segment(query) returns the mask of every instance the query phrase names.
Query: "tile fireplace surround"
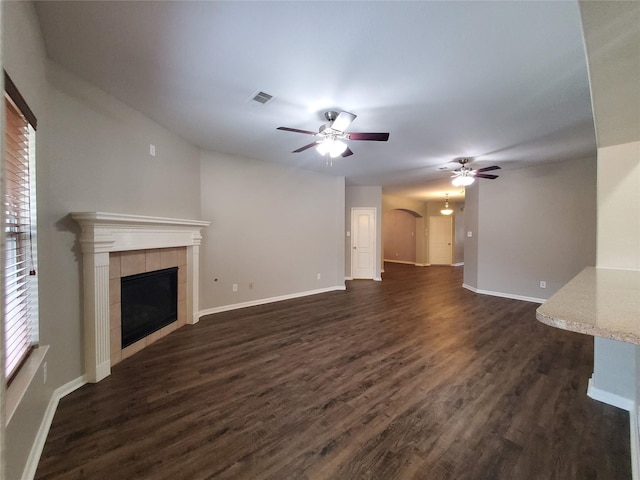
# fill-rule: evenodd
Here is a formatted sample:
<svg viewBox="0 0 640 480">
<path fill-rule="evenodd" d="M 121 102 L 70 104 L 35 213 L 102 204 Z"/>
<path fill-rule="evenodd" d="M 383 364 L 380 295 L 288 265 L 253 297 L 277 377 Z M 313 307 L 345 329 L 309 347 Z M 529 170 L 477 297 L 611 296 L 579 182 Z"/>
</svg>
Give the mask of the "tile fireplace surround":
<svg viewBox="0 0 640 480">
<path fill-rule="evenodd" d="M 82 231 L 79 240 L 83 255 L 83 285 L 85 344 L 85 363 L 86 381 L 97 382 L 108 376 L 111 370 L 110 319 L 110 293 L 109 288 L 110 271 L 109 253 L 186 247 L 186 323 L 192 324 L 198 321 L 197 310 L 199 303 L 198 287 L 199 265 L 199 248 L 201 241 L 201 229 L 206 227 L 211 223 L 204 221 L 96 212 L 77 212 L 70 215 L 81 227 Z"/>
</svg>

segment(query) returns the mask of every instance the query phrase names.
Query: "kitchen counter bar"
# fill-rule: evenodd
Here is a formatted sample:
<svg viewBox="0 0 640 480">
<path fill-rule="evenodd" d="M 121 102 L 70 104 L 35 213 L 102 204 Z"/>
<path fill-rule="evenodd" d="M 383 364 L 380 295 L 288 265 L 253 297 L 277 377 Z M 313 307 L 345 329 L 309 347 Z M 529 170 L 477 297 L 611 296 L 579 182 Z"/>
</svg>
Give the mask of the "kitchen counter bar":
<svg viewBox="0 0 640 480">
<path fill-rule="evenodd" d="M 536 317 L 539 321 L 548 325 L 566 330 L 627 342 L 640 345 L 640 270 L 624 270 L 604 268 L 587 267 L 537 309 Z"/>
</svg>

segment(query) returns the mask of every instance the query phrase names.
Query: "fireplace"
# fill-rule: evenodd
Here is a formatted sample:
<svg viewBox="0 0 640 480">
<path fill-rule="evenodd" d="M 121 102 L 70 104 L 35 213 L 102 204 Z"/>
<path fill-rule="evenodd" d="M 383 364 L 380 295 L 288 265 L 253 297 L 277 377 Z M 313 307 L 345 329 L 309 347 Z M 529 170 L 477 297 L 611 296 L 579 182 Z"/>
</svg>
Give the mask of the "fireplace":
<svg viewBox="0 0 640 480">
<path fill-rule="evenodd" d="M 70 215 L 82 227 L 79 241 L 83 254 L 83 289 L 85 348 L 85 379 L 90 382 L 97 382 L 110 374 L 111 366 L 135 353 L 162 336 L 170 333 L 181 325 L 197 323 L 198 319 L 199 246 L 202 237 L 200 231 L 211 223 L 206 221 L 99 212 L 75 212 Z M 122 350 L 121 343 L 120 277 L 173 267 L 178 266 L 178 319 Z"/>
<path fill-rule="evenodd" d="M 142 273 L 121 278 L 121 344 L 123 349 L 177 320 L 178 316 L 177 295 L 177 279 L 178 267 Z"/>
</svg>

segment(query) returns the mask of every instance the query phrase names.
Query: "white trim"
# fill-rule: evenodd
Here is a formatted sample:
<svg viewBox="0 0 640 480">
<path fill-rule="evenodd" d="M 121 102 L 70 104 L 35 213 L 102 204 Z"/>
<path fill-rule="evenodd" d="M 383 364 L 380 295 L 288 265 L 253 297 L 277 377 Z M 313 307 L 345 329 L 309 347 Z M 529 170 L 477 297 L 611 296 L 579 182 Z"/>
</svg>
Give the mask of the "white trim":
<svg viewBox="0 0 640 480">
<path fill-rule="evenodd" d="M 598 388 L 594 386 L 593 375 L 589 380 L 588 384 L 587 395 L 593 399 L 622 409 L 630 412 L 634 411 L 635 402 L 632 400 L 621 396 Z"/>
<path fill-rule="evenodd" d="M 376 281 L 380 281 L 380 282 L 382 281 L 382 277 L 374 277 L 373 280 Z"/>
<path fill-rule="evenodd" d="M 531 297 L 508 293 L 491 291 L 479 289 L 463 283 L 462 287 L 471 291 L 475 293 L 494 296 L 511 299 L 543 304 L 546 302 L 546 299 Z"/>
<path fill-rule="evenodd" d="M 418 263 L 406 261 L 393 260 L 387 259 L 383 259 L 383 262 L 393 263 L 400 264 L 404 264 L 411 265 L 419 267 L 429 266 L 429 264 Z M 382 270 L 382 273 L 384 273 L 384 270 Z"/>
<path fill-rule="evenodd" d="M 201 229 L 209 226 L 210 222 L 205 221 L 131 215 L 97 212 L 75 212 L 70 215 L 81 227 L 82 231 L 79 239 L 83 253 L 97 253 L 138 250 L 200 245 L 202 237 L 200 233 Z"/>
<path fill-rule="evenodd" d="M 284 295 L 280 296 L 261 299 L 239 303 L 210 308 L 202 310 L 197 313 L 198 318 L 208 315 L 229 311 L 272 303 L 292 299 L 318 294 L 336 291 L 345 291 L 347 286 L 336 286 Z"/>
<path fill-rule="evenodd" d="M 353 277 L 349 276 L 347 277 L 346 275 L 345 280 L 346 281 L 354 280 L 353 279 Z"/>
<path fill-rule="evenodd" d="M 41 422 L 26 463 L 21 479 L 24 480 L 32 480 L 35 476 L 39 461 L 60 399 L 76 390 L 87 383 L 84 376 L 69 382 L 54 390 Z"/>
<path fill-rule="evenodd" d="M 383 259 L 383 262 L 395 263 L 398 264 L 417 265 L 415 262 L 406 261 L 396 260 L 387 259 Z"/>
<path fill-rule="evenodd" d="M 450 266 L 453 266 L 455 267 L 460 266 L 464 266 L 464 262 L 457 262 L 459 263 L 455 263 Z"/>
<path fill-rule="evenodd" d="M 38 371 L 50 346 L 40 346 L 34 349 L 19 370 L 10 386 L 6 389 L 5 404 L 6 419 L 5 421 L 8 426 L 13 415 L 17 409 L 26 392 Z"/>
</svg>

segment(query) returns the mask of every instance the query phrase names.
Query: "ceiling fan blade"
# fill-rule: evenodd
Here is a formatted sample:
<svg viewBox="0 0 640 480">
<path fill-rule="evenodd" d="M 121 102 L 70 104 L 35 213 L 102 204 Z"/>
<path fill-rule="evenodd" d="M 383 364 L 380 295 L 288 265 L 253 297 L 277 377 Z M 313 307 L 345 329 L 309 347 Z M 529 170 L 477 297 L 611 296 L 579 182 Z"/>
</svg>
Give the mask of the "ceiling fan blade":
<svg viewBox="0 0 640 480">
<path fill-rule="evenodd" d="M 489 166 L 491 167 L 487 167 L 481 168 L 476 170 L 476 172 L 485 172 L 500 169 L 502 168 L 498 166 Z"/>
<path fill-rule="evenodd" d="M 353 153 L 347 146 L 347 149 L 343 152 L 341 156 L 343 157 L 347 157 L 354 154 Z"/>
<path fill-rule="evenodd" d="M 351 123 L 356 117 L 356 115 L 345 111 L 339 113 L 338 117 L 335 119 L 331 125 L 331 128 L 338 131 L 343 132 L 348 128 Z"/>
<path fill-rule="evenodd" d="M 299 148 L 293 151 L 292 153 L 299 153 L 315 146 L 322 142 L 320 141 L 316 141 L 309 144 Z"/>
<path fill-rule="evenodd" d="M 288 131 L 298 133 L 308 134 L 312 135 L 316 135 L 319 133 L 310 131 L 292 128 L 286 127 L 277 127 L 278 130 Z"/>
<path fill-rule="evenodd" d="M 387 141 L 389 138 L 389 133 L 364 133 L 361 132 L 357 133 L 351 133 L 347 134 L 349 140 L 358 140 L 379 141 Z"/>
<path fill-rule="evenodd" d="M 498 177 L 498 175 L 486 174 L 481 174 L 483 173 L 477 174 L 477 172 L 474 176 L 478 178 L 493 179 L 499 178 Z"/>
</svg>

